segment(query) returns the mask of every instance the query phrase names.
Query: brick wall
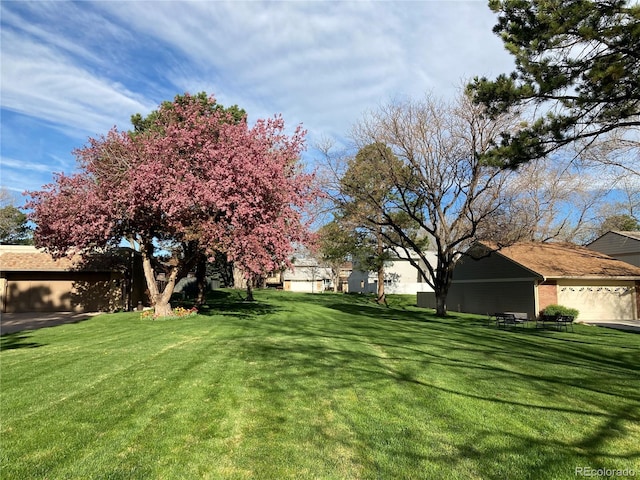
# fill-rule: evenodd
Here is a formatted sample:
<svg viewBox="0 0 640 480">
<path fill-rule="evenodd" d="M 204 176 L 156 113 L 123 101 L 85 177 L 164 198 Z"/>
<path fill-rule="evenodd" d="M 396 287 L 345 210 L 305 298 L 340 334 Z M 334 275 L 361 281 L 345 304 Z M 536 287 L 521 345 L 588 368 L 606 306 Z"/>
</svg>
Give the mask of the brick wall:
<svg viewBox="0 0 640 480">
<path fill-rule="evenodd" d="M 636 281 L 635 285 L 636 301 L 636 319 L 640 319 L 640 281 Z"/>
<path fill-rule="evenodd" d="M 539 309 L 541 311 L 549 305 L 556 304 L 558 303 L 557 288 L 557 284 L 554 282 L 549 282 L 541 284 L 537 287 L 538 291 Z"/>
</svg>

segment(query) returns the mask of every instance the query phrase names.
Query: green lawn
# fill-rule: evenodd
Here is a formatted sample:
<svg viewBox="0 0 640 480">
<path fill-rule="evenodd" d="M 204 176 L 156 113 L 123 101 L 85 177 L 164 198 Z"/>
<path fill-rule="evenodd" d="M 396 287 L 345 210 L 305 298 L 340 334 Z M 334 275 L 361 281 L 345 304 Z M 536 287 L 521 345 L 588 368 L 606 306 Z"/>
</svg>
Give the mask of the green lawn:
<svg viewBox="0 0 640 480">
<path fill-rule="evenodd" d="M 3 336 L 1 356 L 1 455 L 3 479 L 125 479 L 361 479 L 576 479 L 576 467 L 631 469 L 640 477 L 640 334 L 577 325 L 574 333 L 528 330 L 501 331 L 487 325 L 486 319 L 464 314 L 441 319 L 413 306 L 413 297 L 391 297 L 389 308 L 378 306 L 365 297 L 332 294 L 312 295 L 256 290 L 257 304 L 240 303 L 237 292 L 219 292 L 200 316 L 182 319 L 144 321 L 135 313 L 102 315 L 80 323 Z"/>
</svg>

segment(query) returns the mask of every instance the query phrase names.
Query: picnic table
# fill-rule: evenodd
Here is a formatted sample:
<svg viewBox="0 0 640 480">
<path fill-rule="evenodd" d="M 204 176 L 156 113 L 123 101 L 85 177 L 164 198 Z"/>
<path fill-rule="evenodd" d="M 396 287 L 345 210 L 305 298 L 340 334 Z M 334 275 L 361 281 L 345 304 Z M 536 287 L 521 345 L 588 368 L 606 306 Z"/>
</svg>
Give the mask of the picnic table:
<svg viewBox="0 0 640 480">
<path fill-rule="evenodd" d="M 568 326 L 571 326 L 573 332 L 573 327 L 574 317 L 569 315 L 562 315 L 558 314 L 556 315 L 541 315 L 537 318 L 536 323 L 536 328 L 544 328 L 550 325 L 554 327 L 558 330 L 561 330 L 563 326 L 567 332 L 568 330 Z"/>
<path fill-rule="evenodd" d="M 506 329 L 507 326 L 510 325 L 516 326 L 520 325 L 524 328 L 528 320 L 527 314 L 522 312 L 499 312 L 494 314 L 497 329 L 501 326 Z"/>
</svg>

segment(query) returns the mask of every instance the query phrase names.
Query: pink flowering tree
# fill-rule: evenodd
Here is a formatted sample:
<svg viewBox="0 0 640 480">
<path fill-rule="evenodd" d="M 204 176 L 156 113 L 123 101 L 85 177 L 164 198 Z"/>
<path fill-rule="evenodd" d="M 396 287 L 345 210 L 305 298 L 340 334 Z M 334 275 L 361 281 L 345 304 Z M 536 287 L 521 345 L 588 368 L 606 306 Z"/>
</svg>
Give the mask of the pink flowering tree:
<svg viewBox="0 0 640 480">
<path fill-rule="evenodd" d="M 305 133 L 300 126 L 290 135 L 286 135 L 284 122 L 280 116 L 260 121 L 250 128 L 246 121 L 235 122 L 224 109 L 204 108 L 201 99 L 191 102 L 187 94 L 172 102 L 162 104 L 145 130 L 134 134 L 113 130 L 101 138 L 89 140 L 88 145 L 76 151 L 80 172 L 70 176 L 61 174 L 41 191 L 31 192 L 31 219 L 37 224 L 34 241 L 57 256 L 95 251 L 119 244 L 123 238 L 135 242 L 140 248 L 148 290 L 157 316 L 172 315 L 170 299 L 177 281 L 191 269 L 203 253 L 210 257 L 221 251 L 245 272 L 248 279 L 286 266 L 294 243 L 306 243 L 309 238 L 306 212 L 317 194 L 312 175 L 304 173 L 299 162 Z M 160 291 L 155 278 L 160 271 L 165 274 L 165 287 Z M 211 96 L 208 100 L 213 107 L 215 99 Z"/>
</svg>

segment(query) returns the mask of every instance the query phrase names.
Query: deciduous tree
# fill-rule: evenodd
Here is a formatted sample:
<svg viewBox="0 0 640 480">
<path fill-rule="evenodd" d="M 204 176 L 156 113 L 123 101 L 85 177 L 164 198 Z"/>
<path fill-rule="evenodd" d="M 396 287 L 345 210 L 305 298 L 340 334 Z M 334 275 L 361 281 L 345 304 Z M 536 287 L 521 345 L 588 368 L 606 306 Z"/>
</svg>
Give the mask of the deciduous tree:
<svg viewBox="0 0 640 480">
<path fill-rule="evenodd" d="M 490 240 L 497 244 L 507 245 L 519 241 L 541 241 L 560 240 L 581 243 L 590 236 L 599 211 L 613 185 L 600 179 L 596 183 L 593 172 L 581 168 L 569 159 L 556 158 L 552 161 L 548 159 L 537 159 L 523 165 L 509 175 L 501 190 L 500 208 L 484 223 L 479 234 L 482 239 Z"/>
<path fill-rule="evenodd" d="M 436 297 L 437 315 L 446 315 L 446 299 L 456 262 L 474 240 L 480 227 L 499 206 L 501 186 L 507 173 L 499 168 L 485 164 L 481 159 L 500 131 L 507 131 L 514 123 L 514 118 L 507 114 L 491 119 L 486 116 L 483 108 L 473 104 L 468 96 L 462 95 L 454 102 L 448 103 L 429 96 L 422 101 L 410 101 L 391 103 L 366 116 L 354 130 L 355 139 L 363 145 L 383 145 L 389 148 L 397 162 L 390 158 L 377 164 L 379 174 L 393 187 L 392 194 L 381 197 L 365 183 L 353 183 L 359 194 L 375 207 L 369 217 L 370 221 L 385 227 L 384 233 L 386 240 L 402 250 L 434 290 Z M 430 264 L 423 241 L 427 234 L 431 238 L 430 247 L 436 251 L 437 265 Z"/>
<path fill-rule="evenodd" d="M 391 244 L 386 238 L 394 235 L 385 220 L 383 207 L 395 197 L 395 189 L 393 178 L 387 174 L 391 172 L 400 172 L 403 167 L 401 162 L 387 145 L 377 142 L 361 147 L 356 155 L 348 161 L 347 168 L 340 180 L 340 190 L 338 198 L 338 207 L 343 216 L 343 226 L 350 227 L 357 242 L 353 253 L 355 258 L 362 268 L 375 271 L 377 275 L 377 303 L 386 303 L 385 284 L 385 263 L 389 260 Z"/>
<path fill-rule="evenodd" d="M 176 102 L 161 105 L 152 124 L 134 135 L 113 130 L 103 137 L 90 140 L 87 146 L 76 151 L 80 173 L 72 175 L 59 175 L 54 183 L 32 194 L 32 218 L 37 225 L 35 237 L 37 244 L 47 247 L 55 255 L 66 255 L 71 249 L 81 253 L 117 244 L 123 238 L 132 238 L 140 245 L 147 284 L 157 315 L 171 315 L 170 297 L 177 279 L 186 274 L 202 250 L 211 256 L 222 251 L 250 276 L 278 269 L 287 262 L 292 242 L 304 242 L 307 238 L 307 226 L 303 221 L 304 209 L 315 195 L 311 175 L 303 173 L 298 163 L 305 132 L 299 126 L 292 135 L 287 135 L 282 117 L 258 121 L 252 128 L 245 122 L 233 122 L 223 110 L 212 108 L 203 110 L 199 102 Z M 161 292 L 156 285 L 157 254 L 163 248 L 168 254 L 164 262 L 166 285 Z M 212 96 L 207 102 L 216 103 Z"/>
<path fill-rule="evenodd" d="M 333 280 L 333 290 L 337 293 L 339 284 L 340 274 L 346 262 L 352 260 L 357 247 L 357 240 L 354 230 L 339 218 L 334 217 L 332 221 L 324 225 L 319 229 L 317 237 L 317 249 L 323 263 L 327 264 L 331 269 Z"/>
<path fill-rule="evenodd" d="M 166 131 L 168 125 L 187 121 L 188 119 L 182 117 L 174 108 L 174 104 L 184 106 L 190 104 L 200 111 L 200 115 L 204 117 L 218 112 L 221 121 L 236 124 L 246 121 L 246 112 L 235 105 L 227 108 L 216 102 L 211 102 L 205 91 L 194 95 L 176 95 L 173 102 L 166 101 L 162 103 L 163 110 L 154 110 L 144 117 L 139 113 L 132 115 L 131 120 L 134 129 L 130 134 L 134 136 L 152 130 L 160 134 Z M 195 303 L 201 306 L 205 301 L 207 266 L 208 262 L 206 251 L 201 249 L 196 255 L 197 257 L 194 268 L 195 272 L 197 292 Z M 193 244 L 197 243 L 194 238 Z"/>
</svg>

